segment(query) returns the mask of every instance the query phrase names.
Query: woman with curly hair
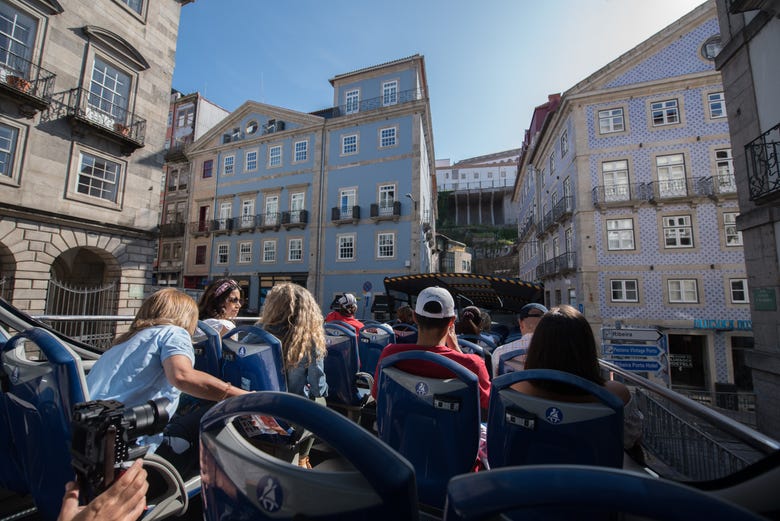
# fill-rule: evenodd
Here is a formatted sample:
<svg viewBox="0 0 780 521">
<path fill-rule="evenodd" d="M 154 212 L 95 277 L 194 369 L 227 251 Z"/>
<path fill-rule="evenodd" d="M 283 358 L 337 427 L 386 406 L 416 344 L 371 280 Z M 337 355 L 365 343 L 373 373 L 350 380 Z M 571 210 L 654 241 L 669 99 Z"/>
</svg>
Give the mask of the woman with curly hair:
<svg viewBox="0 0 780 521">
<path fill-rule="evenodd" d="M 264 329 L 281 340 L 288 391 L 316 401 L 324 406 L 328 390 L 324 368 L 324 359 L 327 353 L 322 312 L 312 294 L 306 289 L 299 285 L 291 283 L 282 283 L 273 287 L 267 295 L 263 307 L 260 322 Z M 314 441 L 313 436 L 305 435 L 307 439 L 298 446 L 298 465 L 305 468 L 312 468 L 309 458 L 309 454 Z"/>
<path fill-rule="evenodd" d="M 231 330 L 235 327 L 234 319 L 238 314 L 243 304 L 241 287 L 235 280 L 223 278 L 214 281 L 206 288 L 198 303 L 199 318 L 213 328 L 221 335 Z"/>
</svg>

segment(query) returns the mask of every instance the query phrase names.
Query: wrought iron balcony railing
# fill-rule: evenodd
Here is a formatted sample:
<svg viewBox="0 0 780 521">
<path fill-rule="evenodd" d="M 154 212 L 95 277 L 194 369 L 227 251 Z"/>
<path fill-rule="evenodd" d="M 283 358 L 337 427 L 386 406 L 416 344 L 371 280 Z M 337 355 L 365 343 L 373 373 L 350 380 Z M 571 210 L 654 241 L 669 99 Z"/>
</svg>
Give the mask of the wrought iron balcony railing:
<svg viewBox="0 0 780 521">
<path fill-rule="evenodd" d="M 295 210 L 293 211 L 286 211 L 281 213 L 281 224 L 286 228 L 292 228 L 297 227 L 304 228 L 308 222 L 308 210 Z"/>
<path fill-rule="evenodd" d="M 372 203 L 370 206 L 370 218 L 376 221 L 389 219 L 398 220 L 401 214 L 401 201 L 394 201 L 390 204 L 386 204 Z"/>
<path fill-rule="evenodd" d="M 751 201 L 763 202 L 762 200 L 780 193 L 780 123 L 745 146 L 748 174 L 749 197 Z"/>
<path fill-rule="evenodd" d="M 570 215 L 573 211 L 574 207 L 574 196 L 564 196 L 559 199 L 553 206 L 553 220 L 557 222 L 563 218 Z"/>
<path fill-rule="evenodd" d="M 349 221 L 356 222 L 360 219 L 360 206 L 356 205 L 349 207 L 333 207 L 331 210 L 331 221 L 338 223 Z"/>
<path fill-rule="evenodd" d="M 49 105 L 51 93 L 55 80 L 55 74 L 43 68 L 39 67 L 30 61 L 5 49 L 0 49 L 0 84 L 5 91 L 16 95 L 22 94 L 27 105 L 32 105 L 34 109 L 39 110 L 45 109 Z"/>
<path fill-rule="evenodd" d="M 518 239 L 522 239 L 528 234 L 535 223 L 535 217 L 532 211 L 526 218 L 520 226 L 519 229 Z"/>
<path fill-rule="evenodd" d="M 386 108 L 423 99 L 423 93 L 422 89 L 409 89 L 411 90 L 399 91 L 393 96 L 383 96 L 362 100 L 358 102 L 336 106 L 312 113 L 327 119 L 377 110 Z"/>
<path fill-rule="evenodd" d="M 184 234 L 186 226 L 184 222 L 176 222 L 174 223 L 168 223 L 160 225 L 160 237 L 182 237 Z"/>
</svg>

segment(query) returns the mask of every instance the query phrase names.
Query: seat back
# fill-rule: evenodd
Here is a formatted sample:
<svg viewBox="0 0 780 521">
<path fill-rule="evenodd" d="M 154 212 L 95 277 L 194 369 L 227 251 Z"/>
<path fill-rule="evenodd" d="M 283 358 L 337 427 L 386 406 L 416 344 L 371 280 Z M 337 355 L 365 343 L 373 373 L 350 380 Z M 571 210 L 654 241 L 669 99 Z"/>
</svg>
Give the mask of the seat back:
<svg viewBox="0 0 780 521">
<path fill-rule="evenodd" d="M 535 465 L 494 470 L 455 477 L 449 482 L 444 521 L 470 521 L 499 518 L 504 519 L 542 519 L 549 520 L 588 519 L 623 519 L 617 513 L 631 514 L 626 518 L 659 519 L 670 521 L 687 521 L 691 519 L 706 519 L 710 521 L 757 521 L 765 518 L 716 496 L 679 483 L 628 470 L 599 467 L 570 465 Z"/>
<path fill-rule="evenodd" d="M 56 519 L 60 508 L 65 483 L 74 478 L 70 455 L 71 415 L 74 405 L 90 399 L 80 359 L 62 342 L 46 330 L 37 327 L 21 332 L 5 342 L 2 351 L 2 364 L 5 384 L 1 400 L 8 419 L 16 460 L 13 464 L 20 470 L 21 484 L 32 496 L 38 509 L 45 519 Z M 3 461 L 3 474 L 8 469 Z M 38 357 L 38 351 L 45 356 Z"/>
<path fill-rule="evenodd" d="M 496 344 L 493 338 L 485 335 L 462 334 L 457 337 L 470 342 L 476 344 L 492 353 L 492 351 L 496 348 Z"/>
<path fill-rule="evenodd" d="M 359 336 L 359 357 L 361 365 L 360 370 L 367 373 L 374 375 L 378 360 L 384 347 L 391 343 L 395 343 L 395 334 L 392 328 L 385 324 L 377 324 L 367 325 L 361 329 Z"/>
<path fill-rule="evenodd" d="M 208 373 L 218 378 L 222 379 L 222 345 L 221 338 L 218 332 L 204 322 L 199 320 L 198 325 L 193 339 L 193 343 L 195 354 L 195 360 L 194 369 Z"/>
<path fill-rule="evenodd" d="M 407 458 L 415 468 L 420 502 L 438 508 L 443 508 L 447 483 L 452 476 L 470 471 L 474 466 L 478 452 L 480 414 L 478 380 L 476 375 L 461 365 L 441 355 L 424 351 L 407 351 L 383 358 L 378 369 L 377 406 L 377 427 L 380 438 Z M 396 366 L 402 362 L 434 366 L 453 375 L 449 378 L 434 378 L 419 376 L 401 370 Z"/>
<path fill-rule="evenodd" d="M 226 333 L 222 338 L 222 374 L 224 379 L 237 387 L 252 391 L 268 390 L 277 391 L 286 391 L 287 387 L 281 343 L 280 340 L 260 327 L 249 325 L 241 325 Z"/>
<path fill-rule="evenodd" d="M 515 358 L 526 354 L 528 349 L 522 348 L 515 348 L 506 351 L 500 354 L 497 366 L 497 374 L 500 375 L 512 372 L 524 370 L 524 363 L 519 360 L 515 360 Z"/>
<path fill-rule="evenodd" d="M 411 344 L 417 344 L 418 330 L 415 325 L 402 323 L 400 324 L 394 324 L 392 327 L 396 337 L 396 343 Z"/>
<path fill-rule="evenodd" d="M 211 521 L 226 519 L 281 520 L 305 519 L 314 520 L 343 520 L 374 519 L 379 520 L 418 519 L 414 471 L 409 462 L 369 432 L 337 412 L 291 393 L 259 392 L 228 399 L 215 406 L 204 416 L 201 425 L 201 471 L 204 505 L 204 520 Z M 337 452 L 350 464 L 345 471 L 307 470 L 259 450 L 244 439 L 230 419 L 247 414 L 270 416 L 304 428 Z"/>
<path fill-rule="evenodd" d="M 487 444 L 488 458 L 491 468 L 519 465 L 542 464 L 575 464 L 604 466 L 621 468 L 623 461 L 623 401 L 600 385 L 568 373 L 546 369 L 534 369 L 509 373 L 495 377 L 492 383 L 487 426 Z M 597 402 L 577 403 L 558 401 L 523 394 L 510 388 L 513 383 L 528 380 L 544 380 L 569 384 L 585 391 L 595 398 Z"/>
<path fill-rule="evenodd" d="M 324 327 L 325 331 L 327 354 L 324 361 L 324 369 L 328 385 L 328 403 L 340 407 L 358 407 L 361 402 L 362 394 L 357 385 L 357 376 L 360 371 L 360 361 L 357 336 L 351 326 L 341 325 L 335 322 L 325 322 Z"/>
<path fill-rule="evenodd" d="M 485 359 L 485 351 L 483 347 L 473 342 L 459 336 L 458 337 L 458 344 L 463 352 L 469 354 L 476 354 Z"/>
</svg>

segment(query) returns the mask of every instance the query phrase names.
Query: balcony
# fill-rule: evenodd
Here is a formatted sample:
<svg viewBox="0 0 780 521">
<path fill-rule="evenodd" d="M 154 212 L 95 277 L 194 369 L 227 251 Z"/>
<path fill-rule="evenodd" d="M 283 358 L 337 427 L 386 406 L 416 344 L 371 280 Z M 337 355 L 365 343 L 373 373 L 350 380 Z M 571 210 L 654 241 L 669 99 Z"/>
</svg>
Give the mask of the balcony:
<svg viewBox="0 0 780 521">
<path fill-rule="evenodd" d="M 348 223 L 357 224 L 360 218 L 360 206 L 354 205 L 356 206 L 333 207 L 331 211 L 331 221 L 336 224 L 344 224 Z"/>
<path fill-rule="evenodd" d="M 612 206 L 623 206 L 647 201 L 644 188 L 645 183 L 639 183 L 632 185 L 629 183 L 616 183 L 609 185 L 597 186 L 592 191 L 592 201 L 595 207 Z"/>
<path fill-rule="evenodd" d="M 45 110 L 50 104 L 51 91 L 55 81 L 55 75 L 23 58 L 3 49 L 2 51 L 3 61 L 0 65 L 0 95 L 13 100 L 17 103 L 19 112 L 26 117 L 31 118 L 39 111 Z"/>
<path fill-rule="evenodd" d="M 222 234 L 231 232 L 233 228 L 234 222 L 233 218 L 222 218 L 218 219 L 211 220 L 210 231 L 216 234 Z"/>
<path fill-rule="evenodd" d="M 528 234 L 535 223 L 535 217 L 532 211 L 526 218 L 523 222 L 519 229 L 518 239 L 522 239 Z"/>
<path fill-rule="evenodd" d="M 696 181 L 696 192 L 702 195 L 706 195 L 714 199 L 718 199 L 730 196 L 735 196 L 737 192 L 736 180 L 733 174 L 728 174 L 697 178 Z"/>
<path fill-rule="evenodd" d="M 667 200 L 674 200 L 685 199 L 695 197 L 710 196 L 713 191 L 711 183 L 701 181 L 708 178 L 689 178 L 672 179 L 645 183 L 643 192 L 649 202 L 656 203 Z"/>
<path fill-rule="evenodd" d="M 271 230 L 278 231 L 281 225 L 281 212 L 267 212 L 257 216 L 257 229 L 262 232 Z"/>
<path fill-rule="evenodd" d="M 255 230 L 257 223 L 261 220 L 261 216 L 249 215 L 244 215 L 233 219 L 233 230 L 240 232 L 250 232 Z"/>
<path fill-rule="evenodd" d="M 514 179 L 503 178 L 503 179 L 494 180 L 456 181 L 442 185 L 442 191 L 449 191 L 457 192 L 461 191 L 473 191 L 478 192 L 498 190 L 505 190 L 510 191 L 514 189 Z"/>
<path fill-rule="evenodd" d="M 536 278 L 540 279 L 553 277 L 559 275 L 563 275 L 571 272 L 576 271 L 576 252 L 566 252 L 542 263 L 536 267 Z"/>
<path fill-rule="evenodd" d="M 119 144 L 121 152 L 125 155 L 129 155 L 139 148 L 144 147 L 146 120 L 135 115 L 122 106 L 111 103 L 81 88 L 77 88 L 52 94 L 52 111 L 55 117 L 67 117 L 71 122 L 74 133 L 83 134 L 88 130 L 94 131 Z"/>
<path fill-rule="evenodd" d="M 396 94 L 394 102 L 386 103 L 384 96 L 362 100 L 358 102 L 347 105 L 342 105 L 325 109 L 312 113 L 312 114 L 327 119 L 374 111 L 424 99 L 422 89 L 411 89 L 404 91 L 400 91 Z"/>
<path fill-rule="evenodd" d="M 208 235 L 211 231 L 211 222 L 204 220 L 189 223 L 189 232 L 194 236 Z"/>
<path fill-rule="evenodd" d="M 293 211 L 288 211 L 282 212 L 281 219 L 282 226 L 286 229 L 299 228 L 304 229 L 308 221 L 308 210 L 295 210 Z"/>
<path fill-rule="evenodd" d="M 770 199 L 774 199 L 780 192 L 780 163 L 778 159 L 780 155 L 780 123 L 774 127 L 746 145 L 745 150 L 748 167 L 748 178 L 749 198 L 760 205 Z"/>
<path fill-rule="evenodd" d="M 546 212 L 542 218 L 541 222 L 538 223 L 537 230 L 537 237 L 541 237 L 545 235 L 556 223 L 554 217 L 553 210 L 549 210 L 551 211 Z"/>
<path fill-rule="evenodd" d="M 173 223 L 168 223 L 160 225 L 160 237 L 183 237 L 185 232 L 186 225 L 182 222 L 175 222 Z"/>
<path fill-rule="evenodd" d="M 559 222 L 566 217 L 568 217 L 572 214 L 573 210 L 574 201 L 574 197 L 570 196 L 564 196 L 559 199 L 554 205 L 552 210 L 553 214 L 552 218 L 555 222 Z"/>
<path fill-rule="evenodd" d="M 370 206 L 370 219 L 375 222 L 386 220 L 392 220 L 396 222 L 399 220 L 401 213 L 401 201 L 395 201 L 389 204 L 384 204 L 372 203 Z"/>
<path fill-rule="evenodd" d="M 189 160 L 186 154 L 186 148 L 191 143 L 178 141 L 166 150 L 164 157 L 164 161 L 167 163 L 185 162 Z"/>
</svg>

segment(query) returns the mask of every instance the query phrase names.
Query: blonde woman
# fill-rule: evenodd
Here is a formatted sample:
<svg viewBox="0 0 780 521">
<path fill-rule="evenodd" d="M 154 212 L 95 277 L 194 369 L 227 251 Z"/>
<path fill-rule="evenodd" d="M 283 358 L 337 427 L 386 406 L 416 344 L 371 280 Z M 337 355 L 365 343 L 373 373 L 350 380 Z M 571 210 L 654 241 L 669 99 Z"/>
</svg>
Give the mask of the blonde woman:
<svg viewBox="0 0 780 521">
<path fill-rule="evenodd" d="M 247 393 L 207 373 L 194 369 L 194 353 L 191 335 L 197 326 L 198 308 L 194 299 L 182 292 L 172 288 L 158 290 L 143 302 L 128 331 L 117 338 L 113 346 L 101 356 L 87 375 L 87 383 L 92 399 L 113 399 L 130 406 L 141 405 L 152 399 L 167 398 L 170 402 L 166 408 L 170 418 L 174 415 L 182 392 L 206 400 L 215 401 Z M 144 442 L 153 450 L 160 444 L 162 434 L 145 438 Z"/>
</svg>

